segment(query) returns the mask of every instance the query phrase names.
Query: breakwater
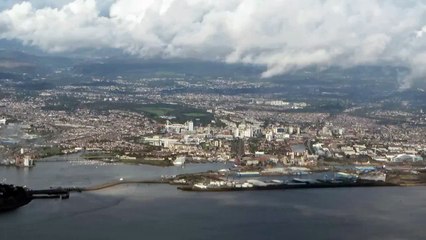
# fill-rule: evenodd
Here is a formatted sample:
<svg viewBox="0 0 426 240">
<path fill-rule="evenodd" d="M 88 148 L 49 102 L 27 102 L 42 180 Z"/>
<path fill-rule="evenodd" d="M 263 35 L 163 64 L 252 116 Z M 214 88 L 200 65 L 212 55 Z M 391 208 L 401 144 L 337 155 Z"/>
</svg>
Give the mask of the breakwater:
<svg viewBox="0 0 426 240">
<path fill-rule="evenodd" d="M 121 180 L 113 181 L 97 185 L 87 187 L 79 188 L 69 188 L 70 191 L 86 192 L 89 191 L 96 191 L 110 188 L 115 187 L 120 185 L 135 184 L 167 184 L 170 182 L 160 179 L 155 179 L 151 180 Z"/>
</svg>

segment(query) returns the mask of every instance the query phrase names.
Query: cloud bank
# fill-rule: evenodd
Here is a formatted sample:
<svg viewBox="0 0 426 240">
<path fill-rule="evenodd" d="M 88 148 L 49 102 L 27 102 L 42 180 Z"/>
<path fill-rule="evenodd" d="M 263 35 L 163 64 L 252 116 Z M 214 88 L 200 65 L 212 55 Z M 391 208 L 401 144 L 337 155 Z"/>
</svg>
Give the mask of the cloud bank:
<svg viewBox="0 0 426 240">
<path fill-rule="evenodd" d="M 28 45 L 36 46 L 48 52 L 72 52 L 80 49 L 95 48 L 113 48 L 142 57 L 187 58 L 195 58 L 234 63 L 243 63 L 267 66 L 267 69 L 261 76 L 269 77 L 309 66 L 327 67 L 333 65 L 345 67 L 364 64 L 392 64 L 410 67 L 411 72 L 404 82 L 407 87 L 414 81 L 423 80 L 426 75 L 426 21 L 426 3 L 421 0 L 408 0 L 404 1 L 392 0 L 363 0 L 351 1 L 329 0 L 194 0 L 116 0 L 101 1 L 91 0 L 59 1 L 37 0 L 29 2 L 6 1 L 0 13 L 0 38 L 19 40 Z"/>
</svg>

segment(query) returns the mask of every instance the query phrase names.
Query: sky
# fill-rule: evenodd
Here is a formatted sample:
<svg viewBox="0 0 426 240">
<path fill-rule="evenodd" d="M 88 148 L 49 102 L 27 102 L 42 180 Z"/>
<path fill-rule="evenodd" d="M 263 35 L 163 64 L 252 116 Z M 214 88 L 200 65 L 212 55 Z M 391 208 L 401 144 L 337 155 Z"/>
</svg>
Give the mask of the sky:
<svg viewBox="0 0 426 240">
<path fill-rule="evenodd" d="M 0 39 L 15 40 L 27 45 L 36 47 L 48 53 L 69 53 L 87 49 L 114 49 L 143 58 L 157 57 L 170 58 L 191 58 L 232 63 L 241 63 L 266 66 L 266 71 L 262 73 L 262 77 L 269 77 L 312 66 L 323 68 L 334 66 L 348 67 L 360 65 L 381 64 L 410 67 L 411 71 L 402 81 L 402 87 L 409 87 L 414 81 L 426 81 L 426 19 L 426 1 L 418 0 L 241 0 L 34 0 L 30 1 L 2 0 L 0 4 Z"/>
</svg>

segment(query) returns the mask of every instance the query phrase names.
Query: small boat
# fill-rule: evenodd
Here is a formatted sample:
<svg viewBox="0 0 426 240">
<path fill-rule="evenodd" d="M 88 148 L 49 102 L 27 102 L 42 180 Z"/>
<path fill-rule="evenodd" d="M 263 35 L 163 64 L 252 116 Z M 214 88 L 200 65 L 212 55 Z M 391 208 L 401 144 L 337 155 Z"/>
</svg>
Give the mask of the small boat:
<svg viewBox="0 0 426 240">
<path fill-rule="evenodd" d="M 173 164 L 176 166 L 183 166 L 184 162 L 185 164 L 186 157 L 182 156 L 180 156 L 176 158 L 177 159 L 173 161 Z"/>
</svg>

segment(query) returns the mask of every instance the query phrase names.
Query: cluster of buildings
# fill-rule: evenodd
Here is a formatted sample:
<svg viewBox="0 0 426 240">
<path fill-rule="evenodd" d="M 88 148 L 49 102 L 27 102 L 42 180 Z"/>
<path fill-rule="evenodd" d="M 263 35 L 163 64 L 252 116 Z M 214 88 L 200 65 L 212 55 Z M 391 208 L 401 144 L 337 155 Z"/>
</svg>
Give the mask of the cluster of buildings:
<svg viewBox="0 0 426 240">
<path fill-rule="evenodd" d="M 254 100 L 254 103 L 258 105 L 266 105 L 280 107 L 283 109 L 303 109 L 307 107 L 308 105 L 307 103 L 303 102 L 290 102 L 282 100 L 266 100 L 262 99 L 260 100 Z"/>
<path fill-rule="evenodd" d="M 25 159 L 19 151 L 5 144 L 0 143 L 0 151 L 20 157 L 18 164 L 29 165 L 31 160 L 37 157 L 37 149 L 41 146 L 56 146 L 66 153 L 71 153 L 83 149 L 119 153 L 121 159 L 133 159 L 140 157 L 162 160 L 183 157 L 189 161 L 237 161 L 244 165 L 251 166 L 291 165 L 298 166 L 317 165 L 320 161 L 385 162 L 410 162 L 424 160 L 426 149 L 426 118 L 422 115 L 397 111 L 376 111 L 361 117 L 354 114 L 355 109 L 336 114 L 318 111 L 306 111 L 312 102 L 306 103 L 304 98 L 294 103 L 274 95 L 241 93 L 232 95 L 242 89 L 258 89 L 268 83 L 233 81 L 221 79 L 211 79 L 204 82 L 192 82 L 179 78 L 174 79 L 176 84 L 163 86 L 155 83 L 171 79 L 154 78 L 132 81 L 119 77 L 111 85 L 95 84 L 91 86 L 62 85 L 53 90 L 44 90 L 20 100 L 15 97 L 7 97 L 0 99 L 0 116 L 9 116 L 26 125 L 27 133 L 39 137 L 29 143 L 34 156 Z M 132 105 L 161 102 L 179 104 L 205 110 L 214 115 L 215 122 L 201 125 L 195 119 L 184 122 L 177 122 L 174 116 L 160 116 L 160 119 L 154 119 L 132 109 L 126 110 L 114 110 L 116 105 Z M 385 124 L 381 121 L 388 118 L 406 119 L 406 124 Z M 181 88 L 202 89 L 202 93 L 195 91 L 174 91 Z M 98 107 L 99 103 L 111 104 L 109 109 Z M 61 102 L 63 98 L 73 99 L 78 103 Z M 7 123 L 6 118 L 0 117 L 0 126 Z M 62 109 L 63 105 L 70 106 L 70 109 Z M 6 90 L 13 96 L 13 89 Z M 97 83 L 101 80 L 93 80 Z"/>
<path fill-rule="evenodd" d="M 29 167 L 33 167 L 35 163 L 34 162 L 34 157 L 33 153 L 29 152 L 26 152 L 26 149 L 22 148 L 21 147 L 19 154 L 15 154 L 14 158 L 10 158 L 2 159 L 0 161 L 0 165 L 9 166 L 24 167 L 28 168 Z"/>
<path fill-rule="evenodd" d="M 277 166 L 281 165 L 304 166 L 316 166 L 320 159 L 333 160 L 383 162 L 405 162 L 422 161 L 426 148 L 423 128 L 414 129 L 410 128 L 403 130 L 399 127 L 391 126 L 385 127 L 368 120 L 339 115 L 333 117 L 320 115 L 313 121 L 297 121 L 305 117 L 299 113 L 288 114 L 286 122 L 271 121 L 267 122 L 255 116 L 245 114 L 241 112 L 216 109 L 212 111 L 222 124 L 195 125 L 193 120 L 182 123 L 172 122 L 173 118 L 165 119 L 161 122 L 150 119 L 141 114 L 125 111 L 111 110 L 101 113 L 85 109 L 80 109 L 73 112 L 45 110 L 35 105 L 22 103 L 10 108 L 2 108 L 2 114 L 12 115 L 26 123 L 30 132 L 42 136 L 50 136 L 43 138 L 44 144 L 57 146 L 65 153 L 71 153 L 81 149 L 120 153 L 120 159 L 134 159 L 138 157 L 161 160 L 183 157 L 188 161 L 234 161 L 247 166 Z M 32 157 L 26 157 L 16 152 L 16 164 L 24 166 L 33 164 L 31 159 L 36 158 L 37 154 Z"/>
<path fill-rule="evenodd" d="M 332 150 L 335 152 L 334 156 L 338 158 L 348 158 L 362 156 L 369 156 L 373 160 L 380 162 L 418 162 L 424 160 L 420 153 L 423 153 L 426 149 L 421 145 L 412 145 L 392 146 L 376 145 L 367 147 L 365 144 L 354 144 L 340 147 L 340 151 L 339 149 Z M 327 148 L 322 148 L 322 146 L 315 148 L 322 152 L 331 151 Z"/>
</svg>

